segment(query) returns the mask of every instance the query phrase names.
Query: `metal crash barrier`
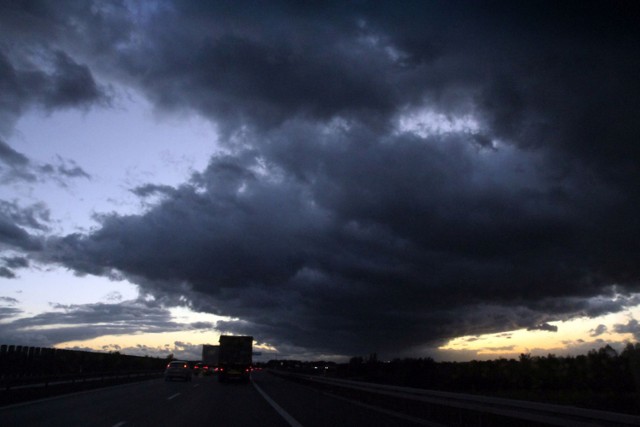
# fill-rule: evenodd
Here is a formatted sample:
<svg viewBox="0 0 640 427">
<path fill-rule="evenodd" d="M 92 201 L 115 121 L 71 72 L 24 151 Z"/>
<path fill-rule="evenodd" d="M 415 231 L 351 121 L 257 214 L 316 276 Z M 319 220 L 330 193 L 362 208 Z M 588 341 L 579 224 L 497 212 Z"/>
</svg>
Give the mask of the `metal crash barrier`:
<svg viewBox="0 0 640 427">
<path fill-rule="evenodd" d="M 398 410 L 418 412 L 422 415 L 431 416 L 441 422 L 444 416 L 433 408 L 451 408 L 459 415 L 448 414 L 447 425 L 525 425 L 545 425 L 568 426 L 640 426 L 640 416 L 551 404 L 491 397 L 378 384 L 281 371 L 270 371 L 275 375 L 322 388 L 343 395 L 347 394 L 351 399 L 369 402 L 375 405 L 390 403 Z M 489 420 L 487 415 L 502 419 L 501 423 L 493 419 Z M 462 416 L 463 410 L 467 416 Z"/>
</svg>

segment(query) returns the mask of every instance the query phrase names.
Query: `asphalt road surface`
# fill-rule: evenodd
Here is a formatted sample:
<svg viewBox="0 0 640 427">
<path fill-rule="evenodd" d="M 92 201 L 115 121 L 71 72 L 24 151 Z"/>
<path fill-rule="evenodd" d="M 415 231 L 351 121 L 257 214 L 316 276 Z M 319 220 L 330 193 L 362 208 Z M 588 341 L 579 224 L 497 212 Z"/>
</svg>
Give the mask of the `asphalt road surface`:
<svg viewBox="0 0 640 427">
<path fill-rule="evenodd" d="M 271 375 L 266 372 L 252 373 L 252 384 L 221 384 L 213 377 L 196 377 L 190 382 L 166 382 L 161 379 L 117 386 L 0 408 L 0 426 L 7 427 L 56 426 L 90 426 L 123 427 L 156 426 L 189 427 L 207 426 L 238 427 L 252 426 L 269 427 L 401 426 L 434 425 L 425 420 L 413 419 L 334 396 L 304 385 L 297 384 Z"/>
</svg>

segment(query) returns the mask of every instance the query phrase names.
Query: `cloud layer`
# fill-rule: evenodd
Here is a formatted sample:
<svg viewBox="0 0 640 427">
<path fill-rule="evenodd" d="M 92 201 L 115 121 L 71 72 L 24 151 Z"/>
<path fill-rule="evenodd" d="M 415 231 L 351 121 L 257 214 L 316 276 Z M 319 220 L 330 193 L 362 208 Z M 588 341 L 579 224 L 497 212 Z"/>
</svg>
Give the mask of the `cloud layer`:
<svg viewBox="0 0 640 427">
<path fill-rule="evenodd" d="M 224 152 L 211 158 L 208 167 L 177 188 L 152 184 L 131 190 L 140 197 L 159 196 L 159 201 L 141 215 L 105 215 L 94 233 L 49 237 L 38 260 L 59 263 L 80 273 L 126 276 L 152 295 L 189 303 L 193 308 L 242 319 L 217 325 L 221 329 L 252 334 L 260 341 L 329 353 L 396 352 L 456 336 L 520 328 L 549 329 L 548 321 L 615 311 L 632 302 L 639 286 L 640 190 L 639 146 L 640 74 L 638 7 L 634 2 L 537 2 L 523 6 L 505 2 L 402 2 L 339 2 L 311 8 L 285 2 L 260 5 L 238 2 L 204 6 L 197 2 L 165 2 L 132 10 L 118 5 L 14 8 L 6 15 L 34 25 L 12 26 L 5 38 L 39 50 L 39 57 L 0 45 L 0 87 L 19 87 L 29 76 L 39 83 L 13 93 L 14 101 L 0 106 L 4 129 L 27 108 L 53 109 L 107 104 L 109 80 L 142 91 L 161 111 L 200 114 L 216 124 L 224 144 Z M 28 241 L 6 218 L 4 243 L 29 251 Z M 2 142 L 0 160 L 22 165 L 29 161 Z M 600 297 L 613 303 L 593 308 Z"/>
</svg>

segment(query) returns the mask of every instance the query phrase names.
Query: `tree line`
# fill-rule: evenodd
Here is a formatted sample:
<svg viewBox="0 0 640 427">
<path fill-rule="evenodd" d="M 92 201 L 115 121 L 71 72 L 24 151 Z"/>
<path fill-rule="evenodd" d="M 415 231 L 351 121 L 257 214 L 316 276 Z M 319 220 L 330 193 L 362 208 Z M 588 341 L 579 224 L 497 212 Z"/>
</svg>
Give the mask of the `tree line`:
<svg viewBox="0 0 640 427">
<path fill-rule="evenodd" d="M 444 391 L 488 395 L 514 399 L 531 400 L 584 407 L 594 409 L 640 414 L 640 343 L 629 343 L 620 353 L 608 345 L 579 356 L 533 356 L 529 354 L 521 354 L 518 359 L 499 358 L 495 360 L 460 362 L 437 362 L 431 358 L 408 358 L 380 362 L 375 354 L 352 357 L 348 363 L 284 361 L 269 362 L 269 366 L 297 371 L 384 384 Z"/>
</svg>

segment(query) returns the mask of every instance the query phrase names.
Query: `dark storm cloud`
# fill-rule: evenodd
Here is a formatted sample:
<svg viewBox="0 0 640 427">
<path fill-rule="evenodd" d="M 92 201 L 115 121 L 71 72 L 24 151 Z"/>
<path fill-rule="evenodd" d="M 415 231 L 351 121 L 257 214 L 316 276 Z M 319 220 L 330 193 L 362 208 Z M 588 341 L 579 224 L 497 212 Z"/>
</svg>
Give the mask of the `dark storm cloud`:
<svg viewBox="0 0 640 427">
<path fill-rule="evenodd" d="M 80 105 L 93 103 L 101 99 L 104 95 L 94 80 L 92 75 L 87 66 L 78 64 L 64 52 L 57 51 L 55 54 L 54 64 L 55 70 L 45 90 L 45 95 L 43 102 L 46 108 L 51 109 L 80 106 Z"/>
<path fill-rule="evenodd" d="M 64 108 L 76 107 L 86 107 L 95 103 L 105 103 L 108 99 L 105 89 L 98 86 L 87 66 L 78 64 L 64 52 L 58 51 L 49 53 L 51 57 L 39 58 L 45 64 L 30 64 L 28 68 L 23 69 L 15 67 L 8 56 L 3 50 L 4 46 L 0 43 L 0 89 L 3 95 L 0 105 L 0 134 L 9 134 L 14 121 L 31 106 L 40 107 L 48 111 Z M 52 68 L 52 71 L 40 70 L 39 66 Z"/>
<path fill-rule="evenodd" d="M 22 310 L 19 309 L 14 307 L 9 307 L 0 305 L 0 320 L 3 320 L 11 318 L 19 315 L 22 314 Z"/>
<path fill-rule="evenodd" d="M 330 6 L 324 19 L 319 20 L 298 7 L 285 5 L 248 12 L 248 4 L 238 8 L 220 4 L 206 5 L 176 2 L 173 6 L 160 11 L 150 19 L 143 35 L 144 41 L 123 51 L 118 59 L 125 72 L 161 107 L 169 109 L 188 108 L 219 118 L 218 125 L 225 130 L 234 131 L 236 126 L 246 124 L 248 119 L 253 125 L 274 126 L 296 115 L 307 115 L 327 119 L 341 112 L 348 114 L 391 110 L 395 96 L 392 83 L 379 78 L 379 70 L 390 66 L 372 54 L 366 43 L 357 41 L 358 31 L 353 15 L 342 16 L 343 8 Z M 290 13 L 296 13 L 297 20 L 289 20 Z M 343 37 L 341 30 L 346 32 L 350 38 Z"/>
<path fill-rule="evenodd" d="M 125 334 L 164 332 L 174 330 L 182 330 L 183 326 L 172 321 L 170 311 L 151 302 L 136 300 L 119 303 L 101 303 L 78 305 L 69 305 L 53 304 L 54 311 L 40 314 L 32 317 L 23 317 L 0 325 L 0 342 L 17 342 L 30 345 L 51 346 L 61 342 L 76 340 L 83 340 L 111 334 L 118 335 Z M 15 314 L 19 314 L 19 310 L 7 312 L 6 317 Z"/>
<path fill-rule="evenodd" d="M 0 138 L 0 173 L 1 171 L 0 180 L 5 183 L 17 181 L 32 182 L 36 181 L 37 177 L 32 168 L 31 162 L 27 157 L 15 150 L 3 141 Z"/>
<path fill-rule="evenodd" d="M 22 207 L 16 202 L 8 202 L 0 199 L 0 247 L 16 249 L 21 249 L 27 251 L 37 251 L 42 248 L 41 237 L 31 234 L 29 230 L 40 231 L 48 231 L 49 211 L 44 205 L 39 203 L 26 207 Z M 17 258 L 7 262 L 7 267 L 16 268 L 21 266 Z M 15 275 L 5 267 L 4 274 Z"/>
<path fill-rule="evenodd" d="M 0 215 L 15 223 L 17 225 L 27 227 L 31 229 L 42 231 L 47 231 L 49 227 L 47 224 L 51 222 L 49 209 L 43 203 L 38 203 L 25 207 L 20 206 L 17 202 L 8 202 L 0 199 Z"/>
<path fill-rule="evenodd" d="M 194 329 L 212 329 L 215 325 L 210 322 L 195 322 L 191 324 L 190 323 L 190 327 Z"/>
<path fill-rule="evenodd" d="M 0 245 L 32 251 L 41 249 L 41 244 L 38 238 L 31 235 L 22 228 L 9 221 L 0 214 Z"/>
<path fill-rule="evenodd" d="M 528 331 L 539 330 L 543 331 L 556 332 L 558 331 L 558 327 L 554 325 L 552 325 L 548 323 L 540 323 L 542 324 L 535 325 L 528 328 L 527 329 Z"/>
<path fill-rule="evenodd" d="M 592 337 L 596 337 L 605 333 L 609 330 L 608 329 L 606 326 L 607 325 L 600 324 L 594 329 L 590 330 L 590 336 Z"/>
<path fill-rule="evenodd" d="M 162 195 L 169 195 L 175 194 L 175 190 L 173 187 L 165 185 L 146 184 L 135 188 L 131 190 L 132 193 L 142 198 L 153 196 Z"/>
<path fill-rule="evenodd" d="M 16 276 L 14 272 L 8 268 L 3 266 L 1 267 L 0 268 L 0 277 L 2 277 L 10 279 L 16 278 Z"/>
<path fill-rule="evenodd" d="M 71 178 L 80 178 L 91 179 L 91 176 L 71 159 L 65 159 L 59 156 L 57 156 L 58 165 L 54 168 L 54 172 L 58 174 L 62 179 Z"/>
<path fill-rule="evenodd" d="M 0 158 L 2 162 L 8 165 L 13 165 L 16 167 L 23 167 L 29 164 L 29 159 L 25 156 L 12 148 L 7 144 L 4 141 L 0 140 Z"/>
<path fill-rule="evenodd" d="M 20 315 L 23 311 L 15 306 L 19 302 L 16 298 L 6 297 L 0 296 L 0 320 L 4 320 Z M 0 268 L 0 277 L 5 277 L 1 270 L 4 268 Z"/>
<path fill-rule="evenodd" d="M 66 49 L 74 45 L 82 45 L 93 39 L 92 49 L 105 49 L 107 40 L 115 41 L 113 34 L 126 38 L 126 32 L 114 28 L 110 31 L 104 30 L 112 10 L 118 8 L 117 4 L 103 6 L 71 1 L 50 2 L 37 1 L 3 2 L 0 6 L 0 25 L 3 30 L 0 36 L 0 128 L 0 135 L 7 136 L 11 134 L 16 120 L 30 108 L 40 108 L 47 112 L 69 108 L 86 108 L 94 104 L 107 105 L 110 99 L 109 88 L 98 83 L 87 65 L 77 61 Z M 90 31 L 95 32 L 90 39 L 85 34 Z"/>
<path fill-rule="evenodd" d="M 182 186 L 172 188 L 152 183 L 132 190 L 140 197 L 160 196 L 142 215 L 101 215 L 101 226 L 91 233 L 49 238 L 46 257 L 82 273 L 125 275 L 151 294 L 198 309 L 241 319 L 218 322 L 218 329 L 251 334 L 261 342 L 327 353 L 397 352 L 457 336 L 526 328 L 550 329 L 550 321 L 615 312 L 638 302 L 633 294 L 639 291 L 640 186 L 639 150 L 640 72 L 638 9 L 636 2 L 534 2 L 523 5 L 506 2 L 335 2 L 313 7 L 289 2 L 261 4 L 238 2 L 208 5 L 188 1 L 163 3 L 127 14 L 123 8 L 63 7 L 50 18 L 81 38 L 55 37 L 48 51 L 53 72 L 35 74 L 79 100 L 92 96 L 61 79 L 63 75 L 77 77 L 81 88 L 91 88 L 92 68 L 146 94 L 159 109 L 198 112 L 220 128 L 225 150 Z M 5 54 L 2 76 L 25 76 L 25 68 Z M 39 9 L 19 12 L 21 17 L 47 20 Z M 41 92 L 61 105 L 67 102 L 40 87 Z M 95 24 L 95 35 L 85 30 Z M 112 49 L 97 49 L 106 42 Z"/>
<path fill-rule="evenodd" d="M 5 184 L 14 183 L 30 183 L 43 182 L 49 180 L 53 180 L 61 186 L 66 186 L 69 179 L 82 178 L 91 179 L 91 176 L 72 160 L 63 158 L 59 156 L 56 157 L 56 164 L 45 163 L 39 164 L 32 162 L 29 158 L 15 150 L 0 139 L 0 182 Z"/>
<path fill-rule="evenodd" d="M 615 332 L 620 333 L 625 333 L 632 334 L 636 341 L 640 341 L 640 323 L 636 319 L 632 319 L 626 324 L 618 324 L 614 326 Z"/>
</svg>

